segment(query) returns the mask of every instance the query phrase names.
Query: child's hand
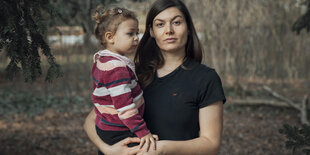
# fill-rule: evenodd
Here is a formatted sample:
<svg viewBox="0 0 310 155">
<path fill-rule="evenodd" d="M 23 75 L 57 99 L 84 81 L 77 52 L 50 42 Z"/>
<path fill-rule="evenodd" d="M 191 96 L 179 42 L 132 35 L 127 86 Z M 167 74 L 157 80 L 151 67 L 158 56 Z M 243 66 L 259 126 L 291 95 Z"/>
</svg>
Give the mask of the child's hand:
<svg viewBox="0 0 310 155">
<path fill-rule="evenodd" d="M 157 135 L 153 135 L 150 133 L 145 136 L 141 138 L 139 148 L 141 149 L 142 147 L 146 149 L 145 151 L 148 152 L 150 146 L 152 146 L 155 151 L 156 149 L 156 141 L 158 141 L 158 137 Z"/>
</svg>

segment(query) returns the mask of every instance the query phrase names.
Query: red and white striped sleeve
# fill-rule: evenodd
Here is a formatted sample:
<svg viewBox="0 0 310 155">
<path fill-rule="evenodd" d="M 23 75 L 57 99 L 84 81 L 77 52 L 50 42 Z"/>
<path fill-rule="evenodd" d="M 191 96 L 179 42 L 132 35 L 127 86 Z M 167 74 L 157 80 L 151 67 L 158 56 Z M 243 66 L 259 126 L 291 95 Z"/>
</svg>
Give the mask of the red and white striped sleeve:
<svg viewBox="0 0 310 155">
<path fill-rule="evenodd" d="M 126 66 L 126 64 L 118 60 L 113 59 L 108 61 L 104 62 L 97 63 L 97 68 L 103 72 L 103 76 L 101 76 L 103 83 L 104 83 L 102 87 L 105 87 L 110 96 L 114 106 L 118 113 L 118 116 L 123 123 L 130 129 L 130 131 L 134 133 L 140 138 L 144 136 L 149 133 L 149 131 L 146 126 L 146 124 L 143 119 L 139 112 L 138 108 L 142 106 L 144 102 L 142 95 L 142 91 L 136 80 L 134 73 Z M 133 92 L 138 95 L 133 98 Z"/>
</svg>

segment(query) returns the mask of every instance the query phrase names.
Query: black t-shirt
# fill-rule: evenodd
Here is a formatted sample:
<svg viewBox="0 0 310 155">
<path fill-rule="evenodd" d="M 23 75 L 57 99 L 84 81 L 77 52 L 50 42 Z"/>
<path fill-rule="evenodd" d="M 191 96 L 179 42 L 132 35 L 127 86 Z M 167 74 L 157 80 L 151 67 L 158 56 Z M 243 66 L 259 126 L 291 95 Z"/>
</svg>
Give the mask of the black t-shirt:
<svg viewBox="0 0 310 155">
<path fill-rule="evenodd" d="M 219 77 L 215 70 L 208 67 L 197 62 L 192 59 L 188 59 L 182 65 L 186 67 L 179 67 L 175 70 L 167 75 L 159 78 L 156 73 L 151 84 L 144 89 L 145 107 L 144 120 L 145 118 L 146 123 L 152 134 L 157 134 L 161 140 L 187 140 L 199 137 L 199 109 L 209 105 L 217 101 L 226 101 L 220 78 Z"/>
</svg>

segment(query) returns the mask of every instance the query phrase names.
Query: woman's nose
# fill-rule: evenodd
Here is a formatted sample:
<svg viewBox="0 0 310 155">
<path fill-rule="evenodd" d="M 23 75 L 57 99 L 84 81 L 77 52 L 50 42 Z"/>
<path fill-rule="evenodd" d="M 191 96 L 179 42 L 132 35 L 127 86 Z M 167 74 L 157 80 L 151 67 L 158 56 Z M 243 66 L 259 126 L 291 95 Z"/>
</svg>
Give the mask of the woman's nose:
<svg viewBox="0 0 310 155">
<path fill-rule="evenodd" d="M 167 24 L 165 30 L 165 34 L 173 34 L 174 32 L 172 25 L 173 24 Z"/>
</svg>

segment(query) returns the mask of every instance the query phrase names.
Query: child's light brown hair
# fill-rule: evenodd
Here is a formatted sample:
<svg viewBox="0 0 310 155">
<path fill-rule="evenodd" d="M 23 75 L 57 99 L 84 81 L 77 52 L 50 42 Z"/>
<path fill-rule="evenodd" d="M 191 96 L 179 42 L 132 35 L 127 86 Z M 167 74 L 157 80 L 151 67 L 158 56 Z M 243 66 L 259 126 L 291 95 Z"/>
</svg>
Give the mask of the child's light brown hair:
<svg viewBox="0 0 310 155">
<path fill-rule="evenodd" d="M 132 19 L 137 21 L 138 22 L 137 18 L 134 12 L 128 10 L 128 9 L 116 7 L 117 8 L 109 9 L 105 10 L 103 6 L 98 6 L 93 16 L 93 17 L 96 21 L 94 33 L 96 37 L 100 42 L 103 47 L 106 48 L 106 41 L 104 36 L 106 32 L 111 32 L 114 34 L 117 30 L 118 26 L 124 21 L 128 19 Z"/>
</svg>

